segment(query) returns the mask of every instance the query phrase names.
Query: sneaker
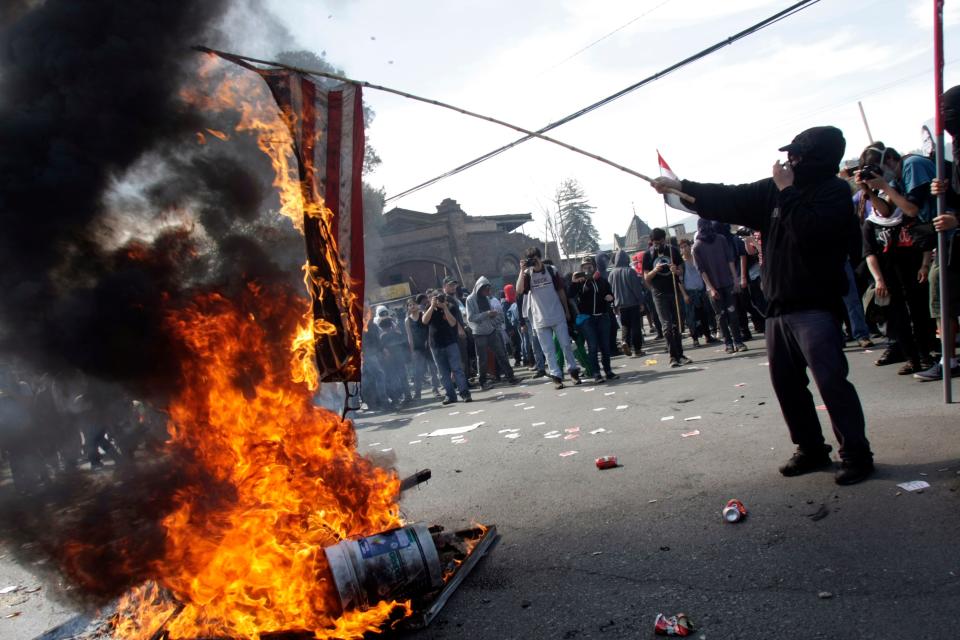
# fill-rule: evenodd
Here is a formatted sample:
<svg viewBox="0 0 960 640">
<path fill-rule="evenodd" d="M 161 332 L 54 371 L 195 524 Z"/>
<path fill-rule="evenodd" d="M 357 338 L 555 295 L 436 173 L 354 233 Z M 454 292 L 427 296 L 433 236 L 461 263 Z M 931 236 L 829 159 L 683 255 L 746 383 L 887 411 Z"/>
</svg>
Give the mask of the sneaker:
<svg viewBox="0 0 960 640">
<path fill-rule="evenodd" d="M 840 469 L 835 473 L 835 482 L 839 485 L 850 485 L 858 483 L 864 480 L 876 470 L 871 459 L 865 460 L 847 460 L 841 461 Z"/>
<path fill-rule="evenodd" d="M 879 359 L 875 361 L 875 366 L 884 366 L 901 362 L 904 362 L 905 358 L 898 350 L 894 350 L 888 347 L 883 353 Z"/>
<path fill-rule="evenodd" d="M 860 338 L 858 341 L 859 346 L 864 349 L 869 348 L 875 346 L 872 340 L 867 337 L 865 338 Z"/>
<path fill-rule="evenodd" d="M 549 375 L 550 379 L 554 382 L 555 389 L 563 389 L 564 385 L 561 377 L 553 376 L 554 375 Z"/>
<path fill-rule="evenodd" d="M 907 362 L 900 367 L 897 372 L 898 375 L 909 375 L 920 372 L 924 370 L 919 360 L 914 359 Z"/>
<path fill-rule="evenodd" d="M 780 473 L 787 477 L 793 477 L 829 467 L 833 463 L 829 455 L 833 448 L 829 445 L 824 445 L 821 451 L 812 453 L 806 452 L 798 448 L 791 458 L 783 465 L 779 469 Z"/>
<path fill-rule="evenodd" d="M 467 393 L 463 395 L 463 401 L 467 403 L 469 403 L 473 401 L 471 393 Z"/>
<path fill-rule="evenodd" d="M 582 384 L 582 379 L 580 375 L 580 369 L 576 369 L 569 372 L 570 375 L 573 381 L 575 386 L 578 386 Z"/>
<path fill-rule="evenodd" d="M 442 405 L 447 405 L 452 404 L 457 402 L 456 398 L 444 397 L 442 401 L 441 402 Z"/>
<path fill-rule="evenodd" d="M 594 383 L 596 384 L 600 384 L 604 383 L 604 378 L 599 374 L 597 374 L 594 378 Z"/>
<path fill-rule="evenodd" d="M 676 359 L 671 358 L 670 361 L 670 367 L 674 368 L 678 368 L 682 366 L 680 362 Z"/>
<path fill-rule="evenodd" d="M 612 372 L 608 372 L 605 374 L 607 380 L 616 380 L 620 378 L 620 376 L 615 373 L 611 371 Z"/>
<path fill-rule="evenodd" d="M 749 350 L 747 346 L 743 343 L 739 343 L 734 346 L 736 347 L 735 348 L 736 352 L 745 352 Z"/>
<path fill-rule="evenodd" d="M 679 361 L 681 365 L 689 365 L 693 363 L 693 361 L 688 357 L 684 355 L 679 358 Z"/>
<path fill-rule="evenodd" d="M 725 346 L 725 353 L 730 354 L 736 353 L 735 352 L 735 347 L 731 344 L 729 344 Z"/>
<path fill-rule="evenodd" d="M 540 369 L 536 371 L 536 373 L 531 377 L 535 379 L 540 378 L 548 376 L 545 370 Z"/>
<path fill-rule="evenodd" d="M 487 391 L 493 388 L 494 384 L 494 383 L 489 381 L 485 381 L 480 384 L 480 389 L 483 391 Z"/>
<path fill-rule="evenodd" d="M 937 363 L 931 367 L 918 373 L 913 373 L 913 378 L 922 381 L 938 381 L 943 379 L 943 371 L 941 363 Z M 951 377 L 960 377 L 960 365 L 956 365 L 951 368 Z"/>
</svg>

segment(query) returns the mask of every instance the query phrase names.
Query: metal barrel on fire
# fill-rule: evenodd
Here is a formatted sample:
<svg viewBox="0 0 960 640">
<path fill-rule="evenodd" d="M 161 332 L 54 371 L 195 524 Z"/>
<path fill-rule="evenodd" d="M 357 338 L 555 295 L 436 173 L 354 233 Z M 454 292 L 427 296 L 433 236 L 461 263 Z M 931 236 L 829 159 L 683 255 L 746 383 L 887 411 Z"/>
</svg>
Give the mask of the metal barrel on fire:
<svg viewBox="0 0 960 640">
<path fill-rule="evenodd" d="M 416 594 L 428 592 L 444 586 L 439 556 L 427 525 L 417 523 L 366 537 L 345 540 L 324 549 L 338 593 L 343 610 L 364 610 L 379 602 L 387 600 L 402 600 Z"/>
</svg>

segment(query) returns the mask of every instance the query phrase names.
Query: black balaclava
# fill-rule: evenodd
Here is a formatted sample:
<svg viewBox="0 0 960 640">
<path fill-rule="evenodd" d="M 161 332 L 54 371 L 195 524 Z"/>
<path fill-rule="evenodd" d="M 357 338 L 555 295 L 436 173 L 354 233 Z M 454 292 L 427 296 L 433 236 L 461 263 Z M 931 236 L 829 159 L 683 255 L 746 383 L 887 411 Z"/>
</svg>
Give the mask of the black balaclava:
<svg viewBox="0 0 960 640">
<path fill-rule="evenodd" d="M 840 129 L 832 126 L 821 126 L 808 129 L 797 135 L 790 144 L 780 148 L 780 151 L 786 151 L 798 156 L 802 159 L 794 168 L 795 179 L 794 184 L 800 188 L 816 184 L 836 175 L 845 150 L 846 142 Z"/>
<path fill-rule="evenodd" d="M 701 218 L 697 222 L 698 231 L 697 232 L 696 239 L 701 240 L 708 244 L 712 244 L 716 237 L 716 230 L 712 221 Z"/>
</svg>

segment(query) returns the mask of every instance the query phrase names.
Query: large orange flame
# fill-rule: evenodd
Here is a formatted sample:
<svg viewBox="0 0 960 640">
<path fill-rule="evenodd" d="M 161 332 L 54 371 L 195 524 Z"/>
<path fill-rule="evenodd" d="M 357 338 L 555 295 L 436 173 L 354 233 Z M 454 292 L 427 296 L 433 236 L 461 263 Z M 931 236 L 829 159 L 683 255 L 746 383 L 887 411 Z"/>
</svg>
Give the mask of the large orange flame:
<svg viewBox="0 0 960 640">
<path fill-rule="evenodd" d="M 331 331 L 329 323 L 313 321 L 308 301 L 280 287 L 251 285 L 232 300 L 218 294 L 199 295 L 188 308 L 170 311 L 167 322 L 189 352 L 182 363 L 181 393 L 170 403 L 170 452 L 185 457 L 184 469 L 197 477 L 175 497 L 175 507 L 164 520 L 166 546 L 163 558 L 154 565 L 153 582 L 125 597 L 115 618 L 115 635 L 126 639 L 146 638 L 163 625 L 172 639 L 205 637 L 258 638 L 269 631 L 310 631 L 318 638 L 360 638 L 365 632 L 377 630 L 398 606 L 409 612 L 409 603 L 383 603 L 365 612 L 341 612 L 336 590 L 328 571 L 323 548 L 349 536 L 373 534 L 402 524 L 397 505 L 399 482 L 395 473 L 382 470 L 357 453 L 353 424 L 312 403 L 318 380 L 313 354 L 313 335 Z M 212 109 L 233 109 L 241 114 L 238 133 L 256 135 L 260 147 L 272 160 L 283 211 L 300 227 L 304 204 L 289 150 L 289 132 L 268 95 L 253 73 L 226 76 L 212 93 L 186 92 L 184 98 Z M 206 130 L 218 139 L 226 137 L 218 131 Z"/>
</svg>

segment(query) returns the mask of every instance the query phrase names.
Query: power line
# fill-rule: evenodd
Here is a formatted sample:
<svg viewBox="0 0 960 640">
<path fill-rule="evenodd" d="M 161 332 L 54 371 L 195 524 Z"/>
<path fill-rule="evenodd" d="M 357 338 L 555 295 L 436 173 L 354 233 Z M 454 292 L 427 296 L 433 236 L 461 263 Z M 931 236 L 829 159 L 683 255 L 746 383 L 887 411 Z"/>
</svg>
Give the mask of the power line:
<svg viewBox="0 0 960 640">
<path fill-rule="evenodd" d="M 626 28 L 672 1 L 673 0 L 664 0 L 650 9 L 613 30 L 571 54 L 548 69 L 540 73 L 545 73 L 553 70 L 586 51 L 596 45 Z"/>
<path fill-rule="evenodd" d="M 531 139 L 565 124 L 612 102 L 642 87 L 740 40 L 797 13 L 802 10 L 819 2 L 821 0 L 803 0 L 737 33 L 642 80 L 550 124 L 538 130 L 482 155 L 438 176 L 385 199 L 388 202 L 399 199 L 477 165 Z"/>
</svg>

